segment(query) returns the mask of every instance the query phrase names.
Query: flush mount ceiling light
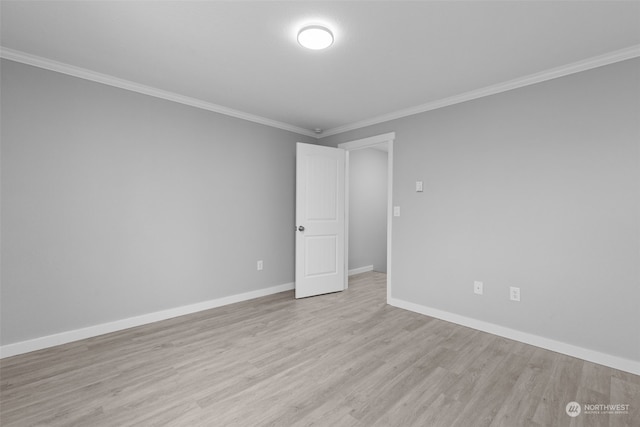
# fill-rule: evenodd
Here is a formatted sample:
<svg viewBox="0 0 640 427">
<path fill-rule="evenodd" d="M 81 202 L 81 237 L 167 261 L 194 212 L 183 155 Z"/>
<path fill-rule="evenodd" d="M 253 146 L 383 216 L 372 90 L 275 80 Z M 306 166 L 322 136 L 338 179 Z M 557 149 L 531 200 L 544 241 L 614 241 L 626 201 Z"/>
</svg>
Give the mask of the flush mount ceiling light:
<svg viewBox="0 0 640 427">
<path fill-rule="evenodd" d="M 328 28 L 317 25 L 310 26 L 306 26 L 299 31 L 297 37 L 298 43 L 303 47 L 314 50 L 319 50 L 327 48 L 332 45 L 334 40 L 332 32 Z"/>
</svg>

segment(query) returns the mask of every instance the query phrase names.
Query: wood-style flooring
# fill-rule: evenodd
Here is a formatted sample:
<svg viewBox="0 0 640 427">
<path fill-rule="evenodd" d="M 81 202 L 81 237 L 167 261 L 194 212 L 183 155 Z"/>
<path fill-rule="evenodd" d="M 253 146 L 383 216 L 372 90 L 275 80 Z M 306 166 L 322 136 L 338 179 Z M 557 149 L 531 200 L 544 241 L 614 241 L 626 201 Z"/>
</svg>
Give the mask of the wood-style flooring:
<svg viewBox="0 0 640 427">
<path fill-rule="evenodd" d="M 290 291 L 9 358 L 0 361 L 0 425 L 5 426 L 365 426 L 640 426 L 640 377 L 386 305 L 385 275 L 371 272 L 353 276 L 346 292 L 296 300 Z M 571 400 L 583 404 L 630 404 L 627 414 L 581 414 L 571 419 L 564 409 Z"/>
</svg>

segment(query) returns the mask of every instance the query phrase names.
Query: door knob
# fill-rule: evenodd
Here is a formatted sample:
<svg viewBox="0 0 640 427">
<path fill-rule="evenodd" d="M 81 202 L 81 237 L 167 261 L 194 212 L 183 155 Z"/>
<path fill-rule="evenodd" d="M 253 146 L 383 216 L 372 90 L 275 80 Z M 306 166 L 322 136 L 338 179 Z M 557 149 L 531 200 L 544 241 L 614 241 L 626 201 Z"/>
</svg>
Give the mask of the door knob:
<svg viewBox="0 0 640 427">
<path fill-rule="evenodd" d="M 298 227 L 298 231 L 303 232 L 305 229 L 305 227 L 301 225 L 301 226 Z"/>
</svg>

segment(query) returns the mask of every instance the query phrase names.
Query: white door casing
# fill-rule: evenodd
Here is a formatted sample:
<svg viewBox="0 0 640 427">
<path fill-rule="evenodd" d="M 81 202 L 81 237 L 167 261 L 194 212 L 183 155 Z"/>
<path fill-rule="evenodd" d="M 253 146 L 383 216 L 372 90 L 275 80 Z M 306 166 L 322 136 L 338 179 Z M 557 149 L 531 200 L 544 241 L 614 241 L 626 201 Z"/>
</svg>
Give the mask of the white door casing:
<svg viewBox="0 0 640 427">
<path fill-rule="evenodd" d="M 392 246 L 393 204 L 393 160 L 395 132 L 392 132 L 338 144 L 338 147 L 345 149 L 347 158 L 346 167 L 346 176 L 347 182 L 349 177 L 349 166 L 348 157 L 350 151 L 368 148 L 386 144 L 388 156 L 387 171 L 387 271 L 386 275 L 387 279 L 387 302 L 391 300 L 392 296 Z M 345 204 L 346 208 L 345 219 L 345 231 L 347 237 L 349 234 L 349 201 L 348 184 L 346 185 Z M 345 239 L 345 275 L 348 276 L 348 244 L 349 238 Z M 345 290 L 348 286 L 348 278 L 345 277 Z"/>
<path fill-rule="evenodd" d="M 296 176 L 296 249 L 295 272 L 295 297 L 300 298 L 345 290 L 345 150 L 341 149 L 302 143 L 297 143 Z"/>
</svg>

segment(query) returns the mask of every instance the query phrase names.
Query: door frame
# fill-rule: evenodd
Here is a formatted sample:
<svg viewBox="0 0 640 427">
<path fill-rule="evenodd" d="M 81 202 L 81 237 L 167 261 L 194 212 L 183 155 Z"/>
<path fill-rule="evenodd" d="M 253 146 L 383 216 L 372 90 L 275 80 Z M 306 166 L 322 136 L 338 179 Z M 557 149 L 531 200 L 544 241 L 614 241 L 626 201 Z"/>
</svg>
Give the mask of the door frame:
<svg viewBox="0 0 640 427">
<path fill-rule="evenodd" d="M 348 289 L 349 259 L 349 175 L 350 171 L 349 164 L 349 152 L 362 149 L 371 148 L 377 145 L 387 143 L 388 149 L 387 176 L 387 282 L 387 303 L 391 300 L 392 277 L 392 234 L 393 212 L 393 149 L 395 137 L 395 131 L 366 138 L 360 139 L 338 144 L 338 148 L 346 149 L 345 167 L 345 250 L 344 254 L 345 260 L 345 289 Z"/>
</svg>

